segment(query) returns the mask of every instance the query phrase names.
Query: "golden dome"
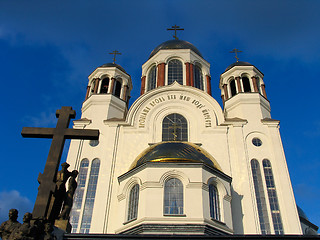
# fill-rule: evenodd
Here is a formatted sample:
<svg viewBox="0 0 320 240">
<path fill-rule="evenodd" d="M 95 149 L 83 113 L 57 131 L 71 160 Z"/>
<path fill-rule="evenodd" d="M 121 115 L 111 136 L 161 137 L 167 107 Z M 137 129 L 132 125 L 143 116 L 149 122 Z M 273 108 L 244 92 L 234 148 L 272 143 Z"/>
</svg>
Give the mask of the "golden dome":
<svg viewBox="0 0 320 240">
<path fill-rule="evenodd" d="M 137 167 L 147 162 L 162 162 L 183 163 L 202 163 L 208 165 L 217 169 L 221 171 L 221 168 L 213 157 L 201 147 L 191 143 L 187 142 L 170 141 L 168 142 L 163 142 L 153 145 L 149 147 L 140 154 L 135 160 L 131 166 L 130 169 Z"/>
</svg>

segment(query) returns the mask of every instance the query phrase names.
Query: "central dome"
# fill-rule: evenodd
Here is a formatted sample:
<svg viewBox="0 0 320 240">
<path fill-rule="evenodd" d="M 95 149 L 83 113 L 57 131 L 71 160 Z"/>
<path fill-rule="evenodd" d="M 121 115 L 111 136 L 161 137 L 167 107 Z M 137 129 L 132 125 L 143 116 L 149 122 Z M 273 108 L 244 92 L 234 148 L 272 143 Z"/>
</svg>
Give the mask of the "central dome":
<svg viewBox="0 0 320 240">
<path fill-rule="evenodd" d="M 173 40 L 171 40 L 164 42 L 155 48 L 151 53 L 149 57 L 149 59 L 154 56 L 157 52 L 161 50 L 172 49 L 190 49 L 200 56 L 201 58 L 202 56 L 202 55 L 198 49 L 192 44 L 186 41 L 175 39 Z"/>
<path fill-rule="evenodd" d="M 135 160 L 131 166 L 130 169 L 137 167 L 147 162 L 163 162 L 184 163 L 203 163 L 219 170 L 221 170 L 218 164 L 214 158 L 202 148 L 194 144 L 187 142 L 168 141 L 170 142 L 162 142 L 151 146 L 142 152 Z"/>
</svg>

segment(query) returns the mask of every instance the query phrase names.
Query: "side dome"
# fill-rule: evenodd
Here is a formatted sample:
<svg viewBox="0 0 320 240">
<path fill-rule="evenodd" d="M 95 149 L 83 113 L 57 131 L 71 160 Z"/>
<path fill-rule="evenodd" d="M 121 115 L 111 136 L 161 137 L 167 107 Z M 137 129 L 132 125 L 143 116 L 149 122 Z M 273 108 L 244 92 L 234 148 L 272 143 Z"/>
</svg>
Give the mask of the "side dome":
<svg viewBox="0 0 320 240">
<path fill-rule="evenodd" d="M 247 62 L 239 61 L 234 63 L 233 63 L 226 68 L 225 72 L 229 70 L 235 66 L 253 66 L 253 65 Z"/>
<path fill-rule="evenodd" d="M 175 39 L 173 40 L 171 40 L 164 42 L 155 48 L 151 53 L 149 57 L 149 59 L 155 55 L 155 54 L 161 50 L 166 49 L 190 49 L 203 58 L 203 57 L 199 50 L 192 44 L 186 41 Z"/>
<path fill-rule="evenodd" d="M 182 163 L 202 163 L 215 168 L 221 171 L 221 169 L 216 160 L 207 152 L 202 148 L 194 144 L 187 142 L 167 141 L 169 142 L 163 142 L 153 145 L 149 147 L 140 154 L 135 160 L 131 166 L 130 170 L 143 164 L 147 162 L 161 162 Z"/>
<path fill-rule="evenodd" d="M 126 73 L 125 69 L 121 66 L 117 64 L 113 63 L 105 63 L 107 64 L 103 64 L 103 65 L 99 67 L 115 67 Z"/>
</svg>

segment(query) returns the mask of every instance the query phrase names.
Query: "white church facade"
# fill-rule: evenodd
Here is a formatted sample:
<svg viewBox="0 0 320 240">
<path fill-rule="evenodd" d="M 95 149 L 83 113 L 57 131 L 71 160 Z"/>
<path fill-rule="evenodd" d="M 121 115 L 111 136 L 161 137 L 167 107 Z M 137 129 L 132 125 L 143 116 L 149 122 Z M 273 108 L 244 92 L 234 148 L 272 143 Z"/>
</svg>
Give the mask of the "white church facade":
<svg viewBox="0 0 320 240">
<path fill-rule="evenodd" d="M 175 39 L 163 43 L 153 50 L 149 58 L 142 66 L 141 95 L 128 110 L 128 103 L 132 86 L 131 76 L 119 65 L 110 63 L 97 68 L 89 77 L 86 97 L 82 107 L 81 119 L 74 121 L 74 129 L 99 129 L 100 133 L 99 141 L 79 140 L 72 140 L 67 159 L 71 169 L 79 169 L 78 184 L 70 220 L 73 233 L 148 234 L 204 234 L 213 235 L 236 234 L 303 234 L 295 200 L 279 131 L 279 121 L 272 119 L 270 112 L 270 103 L 267 98 L 263 75 L 255 66 L 245 62 L 234 62 L 221 75 L 219 85 L 223 102 L 223 108 L 211 95 L 210 65 L 195 46 L 185 41 Z"/>
</svg>

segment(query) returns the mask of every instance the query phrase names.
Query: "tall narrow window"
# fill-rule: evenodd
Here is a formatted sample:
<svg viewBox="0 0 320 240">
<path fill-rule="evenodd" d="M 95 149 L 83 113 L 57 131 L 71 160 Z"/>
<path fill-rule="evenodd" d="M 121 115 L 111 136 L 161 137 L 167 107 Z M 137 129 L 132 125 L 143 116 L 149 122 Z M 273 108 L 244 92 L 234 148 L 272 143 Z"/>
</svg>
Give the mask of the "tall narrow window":
<svg viewBox="0 0 320 240">
<path fill-rule="evenodd" d="M 168 66 L 168 85 L 172 84 L 175 81 L 182 85 L 183 83 L 183 69 L 182 62 L 176 59 L 169 61 Z"/>
<path fill-rule="evenodd" d="M 187 121 L 182 115 L 175 113 L 174 113 L 165 117 L 163 121 L 162 128 L 162 141 L 188 141 L 188 130 Z"/>
<path fill-rule="evenodd" d="M 272 216 L 273 223 L 275 234 L 284 234 L 280 211 L 278 201 L 273 175 L 271 164 L 269 160 L 268 159 L 264 159 L 263 161 L 263 165 L 267 190 L 268 194 L 270 207 Z"/>
<path fill-rule="evenodd" d="M 156 66 L 153 66 L 149 72 L 148 77 L 148 85 L 147 90 L 151 90 L 155 88 L 156 86 Z"/>
<path fill-rule="evenodd" d="M 121 90 L 121 82 L 117 80 L 115 82 L 115 87 L 114 94 L 115 96 L 120 98 Z"/>
<path fill-rule="evenodd" d="M 138 211 L 139 193 L 139 184 L 135 184 L 131 190 L 130 191 L 128 205 L 128 210 L 127 221 L 129 221 L 137 218 Z"/>
<path fill-rule="evenodd" d="M 259 219 L 261 231 L 261 234 L 266 235 L 264 234 L 269 234 L 271 233 L 267 210 L 267 208 L 264 191 L 260 168 L 259 163 L 256 159 L 252 159 L 251 162 L 251 166 L 254 185 L 256 199 L 258 212 Z"/>
<path fill-rule="evenodd" d="M 196 65 L 194 71 L 194 81 L 195 81 L 194 83 L 196 88 L 203 90 L 203 79 L 202 72 L 200 67 Z"/>
<path fill-rule="evenodd" d="M 75 193 L 74 200 L 72 208 L 70 220 L 70 224 L 72 225 L 72 233 L 75 233 L 77 230 L 79 221 L 80 211 L 83 199 L 83 197 L 86 181 L 89 163 L 88 159 L 83 159 L 80 164 L 78 179 L 77 178 L 78 185 Z"/>
<path fill-rule="evenodd" d="M 108 91 L 109 82 L 109 78 L 107 77 L 108 78 L 104 78 L 101 83 L 101 86 L 100 93 L 107 93 Z"/>
<path fill-rule="evenodd" d="M 246 77 L 242 77 L 242 81 L 244 92 L 251 92 L 250 82 L 248 78 Z"/>
<path fill-rule="evenodd" d="M 211 184 L 209 185 L 209 189 L 210 213 L 210 217 L 217 220 L 220 220 L 220 214 L 219 201 L 219 197 L 217 189 L 215 185 Z"/>
<path fill-rule="evenodd" d="M 182 215 L 183 213 L 183 185 L 181 181 L 179 179 L 175 178 L 171 178 L 165 182 L 164 191 L 164 214 Z"/>
<path fill-rule="evenodd" d="M 230 83 L 231 96 L 235 96 L 237 92 L 236 89 L 235 80 L 231 80 Z"/>
<path fill-rule="evenodd" d="M 92 216 L 93 209 L 94 205 L 96 190 L 98 178 L 100 166 L 100 160 L 95 158 L 92 162 L 91 167 L 89 178 L 89 182 L 88 184 L 85 202 L 82 219 L 80 230 L 80 233 L 89 233 L 91 224 Z"/>
</svg>

